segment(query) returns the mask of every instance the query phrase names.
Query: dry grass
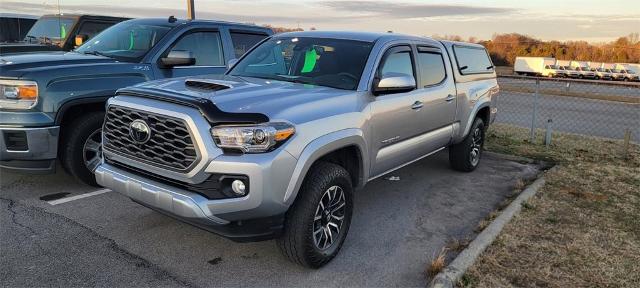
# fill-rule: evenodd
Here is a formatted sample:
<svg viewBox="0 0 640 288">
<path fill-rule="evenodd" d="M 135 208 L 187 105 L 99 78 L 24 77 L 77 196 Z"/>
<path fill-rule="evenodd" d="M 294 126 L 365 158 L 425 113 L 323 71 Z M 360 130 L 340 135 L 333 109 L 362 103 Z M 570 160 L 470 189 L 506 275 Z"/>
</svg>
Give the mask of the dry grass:
<svg viewBox="0 0 640 288">
<path fill-rule="evenodd" d="M 528 130 L 504 125 L 495 125 L 488 135 L 487 149 L 494 151 L 556 162 L 559 166 L 546 175 L 546 184 L 535 197 L 524 203 L 522 212 L 509 223 L 495 241 L 483 254 L 462 279 L 458 285 L 472 287 L 640 287 L 640 147 L 632 144 L 629 159 L 624 158 L 622 142 L 564 134 L 554 135 L 554 142 L 549 149 L 538 143 L 531 145 L 527 140 Z"/>
<path fill-rule="evenodd" d="M 448 248 L 444 247 L 440 251 L 437 256 L 436 254 L 434 257 L 426 268 L 425 271 L 426 275 L 430 278 L 434 277 L 444 269 L 446 265 L 446 258 L 448 250 Z"/>
</svg>

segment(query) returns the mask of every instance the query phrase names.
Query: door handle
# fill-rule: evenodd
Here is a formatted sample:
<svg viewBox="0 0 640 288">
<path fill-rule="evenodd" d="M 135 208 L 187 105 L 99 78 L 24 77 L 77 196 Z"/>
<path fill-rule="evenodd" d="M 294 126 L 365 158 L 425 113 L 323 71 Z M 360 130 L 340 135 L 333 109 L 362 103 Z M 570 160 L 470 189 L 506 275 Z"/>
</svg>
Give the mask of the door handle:
<svg viewBox="0 0 640 288">
<path fill-rule="evenodd" d="M 454 100 L 455 98 L 455 96 L 450 94 L 449 94 L 445 99 L 446 102 L 450 102 Z"/>
<path fill-rule="evenodd" d="M 423 102 L 419 101 L 416 101 L 411 107 L 411 109 L 416 110 L 420 109 L 424 106 Z"/>
</svg>

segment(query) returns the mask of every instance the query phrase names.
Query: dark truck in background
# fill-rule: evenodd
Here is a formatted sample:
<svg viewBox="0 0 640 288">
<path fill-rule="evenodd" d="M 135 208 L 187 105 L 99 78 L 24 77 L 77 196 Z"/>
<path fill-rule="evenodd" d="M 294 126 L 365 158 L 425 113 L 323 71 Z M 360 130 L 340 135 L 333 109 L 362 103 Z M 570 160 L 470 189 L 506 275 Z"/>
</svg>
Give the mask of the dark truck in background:
<svg viewBox="0 0 640 288">
<path fill-rule="evenodd" d="M 38 17 L 30 15 L 9 13 L 0 13 L 0 43 L 10 43 L 19 42 L 23 40 L 30 29 L 38 19 Z"/>
<path fill-rule="evenodd" d="M 171 17 L 167 19 L 134 19 L 114 25 L 80 47 L 70 52 L 55 52 L 0 56 L 0 168 L 17 171 L 46 173 L 55 171 L 56 158 L 60 160 L 63 168 L 79 180 L 90 185 L 95 185 L 95 178 L 92 172 L 99 162 L 101 154 L 101 133 L 106 99 L 114 95 L 117 89 L 150 80 L 186 76 L 224 73 L 230 61 L 238 58 L 256 44 L 273 33 L 270 29 L 252 25 L 217 21 L 195 20 L 181 20 Z"/>
<path fill-rule="evenodd" d="M 21 39 L 22 41 L 15 43 L 4 43 L 0 44 L 0 55 L 43 51 L 69 51 L 113 25 L 129 19 L 128 18 L 92 15 L 68 15 L 45 15 L 39 18 Z"/>
</svg>

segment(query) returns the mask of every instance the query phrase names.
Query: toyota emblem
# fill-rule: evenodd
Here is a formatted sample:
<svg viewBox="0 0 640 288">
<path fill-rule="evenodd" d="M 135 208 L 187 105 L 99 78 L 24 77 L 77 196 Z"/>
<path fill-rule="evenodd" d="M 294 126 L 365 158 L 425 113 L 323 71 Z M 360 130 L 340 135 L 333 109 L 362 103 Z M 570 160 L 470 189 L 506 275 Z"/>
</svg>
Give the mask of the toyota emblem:
<svg viewBox="0 0 640 288">
<path fill-rule="evenodd" d="M 146 143 L 149 140 L 151 136 L 151 130 L 147 123 L 144 121 L 139 119 L 137 120 L 132 121 L 129 127 L 130 132 L 130 136 L 135 143 L 142 144 Z"/>
</svg>

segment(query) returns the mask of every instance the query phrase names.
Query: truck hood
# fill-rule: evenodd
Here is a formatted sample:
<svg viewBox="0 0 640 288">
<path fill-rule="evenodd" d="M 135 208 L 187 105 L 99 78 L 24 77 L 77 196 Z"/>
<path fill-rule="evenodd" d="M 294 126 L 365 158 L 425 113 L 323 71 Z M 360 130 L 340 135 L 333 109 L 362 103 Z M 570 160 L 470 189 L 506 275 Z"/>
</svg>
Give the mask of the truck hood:
<svg viewBox="0 0 640 288">
<path fill-rule="evenodd" d="M 118 63 L 118 61 L 111 58 L 100 56 L 88 55 L 72 52 L 46 52 L 42 53 L 38 53 L 11 55 L 4 55 L 0 56 L 0 77 L 4 77 L 19 78 L 30 72 L 38 72 L 44 70 L 50 71 L 57 68 L 70 68 L 74 66 L 85 65 L 92 65 L 104 63 Z"/>
<path fill-rule="evenodd" d="M 271 120 L 284 119 L 291 122 L 304 122 L 337 114 L 360 111 L 364 97 L 359 97 L 360 92 L 339 89 L 322 86 L 295 83 L 283 81 L 221 75 L 210 75 L 212 76 L 165 79 L 143 83 L 133 87 L 138 93 L 171 92 L 184 96 L 206 98 L 210 100 L 222 111 L 240 113 L 261 113 L 267 115 Z M 187 82 L 196 83 L 188 86 Z M 126 87 L 119 92 L 126 92 Z"/>
</svg>

